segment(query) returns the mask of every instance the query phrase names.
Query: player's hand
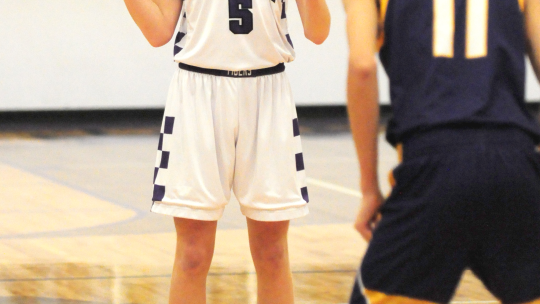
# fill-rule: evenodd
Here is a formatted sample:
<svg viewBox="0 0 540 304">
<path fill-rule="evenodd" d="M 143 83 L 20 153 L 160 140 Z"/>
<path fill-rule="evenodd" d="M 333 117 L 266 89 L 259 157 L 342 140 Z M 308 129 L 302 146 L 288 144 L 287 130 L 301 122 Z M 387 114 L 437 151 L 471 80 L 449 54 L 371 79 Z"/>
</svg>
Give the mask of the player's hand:
<svg viewBox="0 0 540 304">
<path fill-rule="evenodd" d="M 383 198 L 381 193 L 378 191 L 373 194 L 364 195 L 361 202 L 360 209 L 357 216 L 356 221 L 354 225 L 356 229 L 362 236 L 365 240 L 369 242 L 372 237 L 373 231 L 380 220 L 380 215 L 379 210 L 383 203 Z"/>
</svg>

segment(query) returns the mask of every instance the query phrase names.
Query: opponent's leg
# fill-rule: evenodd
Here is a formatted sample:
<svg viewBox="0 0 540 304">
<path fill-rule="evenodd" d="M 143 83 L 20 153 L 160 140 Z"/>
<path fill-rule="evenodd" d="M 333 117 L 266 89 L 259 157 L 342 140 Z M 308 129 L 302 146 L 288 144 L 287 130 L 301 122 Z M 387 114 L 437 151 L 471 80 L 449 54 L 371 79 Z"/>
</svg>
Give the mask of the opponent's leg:
<svg viewBox="0 0 540 304">
<path fill-rule="evenodd" d="M 438 151 L 438 143 L 429 144 L 430 137 L 418 137 L 412 146 L 406 146 L 404 162 L 394 171 L 397 182 L 390 196 L 381 208 L 382 218 L 374 232 L 365 256 L 350 299 L 350 304 L 431 303 L 446 303 L 450 301 L 468 261 L 468 249 L 471 245 L 468 237 L 471 218 L 469 210 L 476 202 L 473 185 L 476 178 L 469 162 L 474 163 L 468 152 L 450 147 Z"/>
<path fill-rule="evenodd" d="M 250 247 L 252 257 L 256 268 L 258 285 L 258 304 L 276 304 L 274 303 L 286 304 L 294 303 L 293 289 L 292 284 L 292 276 L 289 263 L 288 253 L 287 234 L 290 221 L 268 222 L 257 221 L 247 218 Z"/>
<path fill-rule="evenodd" d="M 202 221 L 180 218 L 174 218 L 177 235 L 177 241 L 175 258 L 172 275 L 170 293 L 169 304 L 202 304 L 206 303 L 206 279 L 210 266 L 214 249 L 217 221 Z"/>
<path fill-rule="evenodd" d="M 365 295 L 368 300 L 370 304 L 436 304 L 436 303 L 423 300 L 414 299 L 401 296 L 393 296 L 382 293 L 375 291 L 365 290 Z"/>
<path fill-rule="evenodd" d="M 504 303 L 508 304 L 523 303 L 540 303 L 540 186 L 540 154 L 536 151 L 534 142 L 527 136 L 518 137 L 520 133 L 493 148 L 487 148 L 484 154 L 486 175 L 492 180 L 492 186 L 484 191 L 486 198 L 476 211 L 475 247 L 473 248 L 470 268 L 480 279 L 491 293 Z"/>
</svg>

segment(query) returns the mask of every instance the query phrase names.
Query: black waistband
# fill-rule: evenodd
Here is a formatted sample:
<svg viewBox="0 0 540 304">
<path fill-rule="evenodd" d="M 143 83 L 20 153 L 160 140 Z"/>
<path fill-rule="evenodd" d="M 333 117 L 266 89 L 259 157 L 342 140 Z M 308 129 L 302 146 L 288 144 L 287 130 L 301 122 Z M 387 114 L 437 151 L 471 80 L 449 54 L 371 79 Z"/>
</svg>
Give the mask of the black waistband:
<svg viewBox="0 0 540 304">
<path fill-rule="evenodd" d="M 251 70 L 232 71 L 224 70 L 212 69 L 202 68 L 185 64 L 183 63 L 179 63 L 179 66 L 181 69 L 193 72 L 207 74 L 217 76 L 240 78 L 256 77 L 280 73 L 285 70 L 285 64 L 281 63 L 273 67 Z"/>
</svg>

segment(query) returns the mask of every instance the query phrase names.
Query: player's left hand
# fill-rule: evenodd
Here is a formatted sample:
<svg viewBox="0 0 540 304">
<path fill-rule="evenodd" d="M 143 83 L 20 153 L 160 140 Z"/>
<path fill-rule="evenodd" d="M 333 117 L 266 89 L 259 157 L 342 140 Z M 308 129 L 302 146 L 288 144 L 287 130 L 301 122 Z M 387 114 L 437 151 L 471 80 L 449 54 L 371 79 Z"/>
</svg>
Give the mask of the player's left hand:
<svg viewBox="0 0 540 304">
<path fill-rule="evenodd" d="M 381 193 L 378 191 L 375 193 L 366 195 L 364 194 L 356 220 L 355 225 L 356 230 L 361 234 L 364 239 L 368 242 L 371 240 L 373 232 L 377 224 L 381 218 L 379 210 L 383 203 L 383 198 Z"/>
</svg>

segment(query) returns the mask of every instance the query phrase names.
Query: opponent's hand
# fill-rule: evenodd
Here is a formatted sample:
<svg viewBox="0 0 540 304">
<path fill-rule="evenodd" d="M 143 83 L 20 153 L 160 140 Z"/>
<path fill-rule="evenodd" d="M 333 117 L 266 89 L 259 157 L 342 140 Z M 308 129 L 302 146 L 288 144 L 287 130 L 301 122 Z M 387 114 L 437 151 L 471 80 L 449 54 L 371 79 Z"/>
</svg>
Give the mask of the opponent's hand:
<svg viewBox="0 0 540 304">
<path fill-rule="evenodd" d="M 376 192 L 378 193 L 368 195 L 364 195 L 361 202 L 360 209 L 357 216 L 355 224 L 355 228 L 362 236 L 368 243 L 371 240 L 373 232 L 377 224 L 380 220 L 380 215 L 379 210 L 383 203 L 383 198 L 381 192 Z"/>
</svg>

